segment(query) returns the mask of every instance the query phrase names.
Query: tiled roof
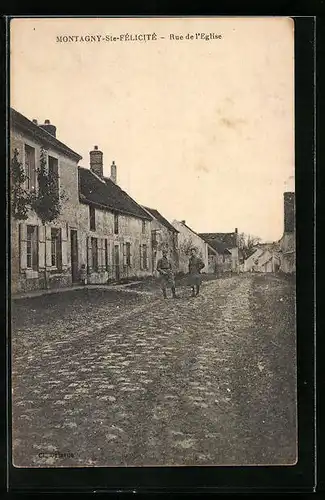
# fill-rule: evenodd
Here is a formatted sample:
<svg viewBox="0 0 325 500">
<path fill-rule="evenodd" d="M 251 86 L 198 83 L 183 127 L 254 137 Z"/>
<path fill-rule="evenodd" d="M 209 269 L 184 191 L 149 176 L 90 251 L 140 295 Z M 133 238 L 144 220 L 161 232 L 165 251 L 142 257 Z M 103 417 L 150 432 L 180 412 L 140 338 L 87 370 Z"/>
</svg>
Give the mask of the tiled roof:
<svg viewBox="0 0 325 500">
<path fill-rule="evenodd" d="M 14 109 L 10 108 L 10 127 L 16 127 L 24 131 L 33 137 L 37 140 L 59 151 L 79 162 L 83 157 L 71 149 L 51 134 L 36 124 Z"/>
<path fill-rule="evenodd" d="M 211 245 L 212 245 L 214 240 L 215 241 L 225 244 L 227 248 L 233 248 L 237 246 L 236 236 L 237 236 L 235 232 L 231 232 L 233 233 L 199 233 L 199 236 L 209 243 Z"/>
<path fill-rule="evenodd" d="M 208 240 L 204 238 L 200 235 L 201 238 L 205 241 L 220 254 L 231 254 L 231 252 L 230 252 L 225 244 L 217 240 L 212 240 L 214 239 Z"/>
<path fill-rule="evenodd" d="M 78 167 L 79 177 L 79 191 L 80 201 L 86 203 L 95 204 L 113 212 L 117 212 L 146 220 L 152 220 L 152 217 L 137 203 L 124 191 L 111 180 L 109 178 L 105 178 L 102 180 L 98 177 L 89 169 Z"/>
<path fill-rule="evenodd" d="M 179 231 L 166 219 L 158 212 L 158 210 L 143 206 L 143 208 L 147 211 L 157 220 L 169 230 L 176 233 L 179 233 Z"/>
</svg>

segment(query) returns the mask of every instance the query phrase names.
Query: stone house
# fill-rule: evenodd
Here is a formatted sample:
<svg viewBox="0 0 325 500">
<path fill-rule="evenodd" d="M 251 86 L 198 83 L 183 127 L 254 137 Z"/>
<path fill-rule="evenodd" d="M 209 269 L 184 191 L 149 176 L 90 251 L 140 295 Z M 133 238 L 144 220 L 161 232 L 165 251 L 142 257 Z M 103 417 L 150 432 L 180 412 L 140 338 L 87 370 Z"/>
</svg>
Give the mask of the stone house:
<svg viewBox="0 0 325 500">
<path fill-rule="evenodd" d="M 162 257 L 162 250 L 167 250 L 170 260 L 171 260 L 174 272 L 177 273 L 179 269 L 179 260 L 178 237 L 179 231 L 164 217 L 161 214 L 158 210 L 143 206 L 143 209 L 146 210 L 153 219 L 151 223 L 151 236 L 152 258 L 152 267 L 154 274 L 158 274 L 156 270 L 158 260 Z"/>
<path fill-rule="evenodd" d="M 210 246 L 214 247 L 220 245 L 220 252 L 223 246 L 229 253 L 230 251 L 231 259 L 224 252 L 225 258 L 225 270 L 230 270 L 233 272 L 239 272 L 240 263 L 241 257 L 239 250 L 239 242 L 238 229 L 235 227 L 235 231 L 231 233 L 199 233 L 199 236 L 205 240 Z"/>
<path fill-rule="evenodd" d="M 185 220 L 180 221 L 174 220 L 172 224 L 179 232 L 178 236 L 179 258 L 179 271 L 183 273 L 188 273 L 188 266 L 190 255 L 190 250 L 192 247 L 196 248 L 198 254 L 205 264 L 205 268 L 201 271 L 204 273 L 209 273 L 209 246 L 207 242 L 203 239 L 194 231 L 187 225 Z M 213 252 L 213 248 L 211 247 L 210 251 Z"/>
<path fill-rule="evenodd" d="M 87 272 L 87 282 L 92 283 L 103 283 L 136 277 L 143 277 L 152 275 L 151 221 L 152 216 L 117 185 L 116 166 L 114 161 L 111 166 L 111 174 L 110 178 L 103 176 L 103 154 L 96 145 L 93 151 L 90 151 L 90 168 L 79 167 L 79 219 L 80 237 L 79 241 L 80 251 L 80 266 L 84 266 Z"/>
<path fill-rule="evenodd" d="M 57 195 L 64 190 L 68 195 L 62 202 L 62 208 L 59 217 L 51 223 L 43 225 L 40 219 L 33 210 L 29 210 L 27 220 L 17 220 L 11 215 L 10 219 L 11 243 L 11 285 L 13 293 L 37 289 L 71 286 L 73 279 L 73 269 L 71 259 L 71 249 L 78 226 L 78 209 L 79 205 L 78 182 L 78 163 L 81 159 L 80 155 L 61 142 L 56 136 L 56 127 L 47 120 L 40 126 L 36 120 L 30 120 L 12 108 L 10 114 L 10 159 L 13 159 L 14 149 L 18 150 L 18 159 L 22 166 L 27 177 L 24 188 L 29 193 L 38 192 L 38 178 L 37 171 L 40 165 L 41 150 L 45 153 L 47 171 L 52 173 L 56 183 Z M 11 163 L 9 169 L 12 181 Z"/>
<path fill-rule="evenodd" d="M 284 192 L 284 230 L 283 235 L 279 242 L 280 246 L 280 270 L 287 274 L 292 274 L 296 272 L 296 265 L 295 250 L 296 244 L 295 221 L 295 192 Z"/>
<path fill-rule="evenodd" d="M 224 243 L 218 240 L 214 239 L 206 240 L 203 236 L 204 233 L 199 233 L 199 236 L 203 238 L 208 244 L 209 266 L 208 265 L 209 272 L 217 275 L 221 275 L 226 272 L 231 272 L 232 260 L 232 256 L 231 252 Z"/>
<path fill-rule="evenodd" d="M 280 259 L 279 254 L 276 249 L 271 246 L 272 245 L 264 246 L 262 245 L 261 247 L 257 247 L 253 253 L 244 261 L 244 272 L 259 272 L 264 273 L 269 272 L 274 273 L 278 271 L 280 267 Z"/>
</svg>

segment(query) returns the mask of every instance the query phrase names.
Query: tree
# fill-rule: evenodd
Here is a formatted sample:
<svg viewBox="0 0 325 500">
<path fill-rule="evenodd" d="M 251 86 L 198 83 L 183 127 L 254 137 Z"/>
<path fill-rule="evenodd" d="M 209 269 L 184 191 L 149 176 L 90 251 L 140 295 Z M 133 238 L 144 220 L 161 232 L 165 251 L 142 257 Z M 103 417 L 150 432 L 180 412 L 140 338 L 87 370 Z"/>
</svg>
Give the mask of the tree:
<svg viewBox="0 0 325 500">
<path fill-rule="evenodd" d="M 261 242 L 261 238 L 253 235 L 244 233 L 240 233 L 239 236 L 239 240 L 238 244 L 243 253 L 244 259 L 246 259 L 251 255 L 253 254 L 255 250 L 255 246 L 259 244 Z"/>
<path fill-rule="evenodd" d="M 31 196 L 31 206 L 41 220 L 43 225 L 44 225 L 57 219 L 61 212 L 62 208 L 62 201 L 67 198 L 63 191 L 59 192 L 58 179 L 58 174 L 47 169 L 47 158 L 45 149 L 41 147 L 40 157 L 40 165 L 37 171 L 38 189 Z"/>
<path fill-rule="evenodd" d="M 26 220 L 28 217 L 28 212 L 31 207 L 31 197 L 29 192 L 25 188 L 25 182 L 27 181 L 27 177 L 24 171 L 22 164 L 19 160 L 19 152 L 17 148 L 15 148 L 11 162 L 11 168 L 10 172 L 11 176 L 11 214 L 15 219 L 20 220 Z"/>
<path fill-rule="evenodd" d="M 195 246 L 191 237 L 184 239 L 183 241 L 180 245 L 180 251 L 186 255 L 188 255 L 188 257 L 191 253 L 191 249 L 193 249 L 194 248 L 199 256 L 202 257 L 202 253 L 196 245 Z"/>
</svg>

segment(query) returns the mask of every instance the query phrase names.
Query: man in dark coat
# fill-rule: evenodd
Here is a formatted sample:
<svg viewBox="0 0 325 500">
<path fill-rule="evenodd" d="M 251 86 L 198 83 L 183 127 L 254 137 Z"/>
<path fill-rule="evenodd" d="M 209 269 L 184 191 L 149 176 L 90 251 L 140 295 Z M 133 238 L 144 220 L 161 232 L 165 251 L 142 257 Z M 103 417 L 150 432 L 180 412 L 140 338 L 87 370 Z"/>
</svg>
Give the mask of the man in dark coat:
<svg viewBox="0 0 325 500">
<path fill-rule="evenodd" d="M 192 289 L 192 297 L 199 295 L 200 287 L 202 279 L 201 271 L 205 266 L 204 262 L 196 254 L 196 249 L 192 248 L 191 251 L 191 256 L 189 260 L 189 283 Z"/>
<path fill-rule="evenodd" d="M 162 258 L 158 260 L 157 265 L 157 270 L 160 275 L 160 282 L 163 293 L 164 298 L 167 298 L 167 287 L 171 287 L 172 294 L 173 298 L 177 298 L 176 293 L 176 289 L 175 285 L 174 274 L 171 263 L 167 256 L 167 250 L 164 249 L 162 252 Z"/>
</svg>

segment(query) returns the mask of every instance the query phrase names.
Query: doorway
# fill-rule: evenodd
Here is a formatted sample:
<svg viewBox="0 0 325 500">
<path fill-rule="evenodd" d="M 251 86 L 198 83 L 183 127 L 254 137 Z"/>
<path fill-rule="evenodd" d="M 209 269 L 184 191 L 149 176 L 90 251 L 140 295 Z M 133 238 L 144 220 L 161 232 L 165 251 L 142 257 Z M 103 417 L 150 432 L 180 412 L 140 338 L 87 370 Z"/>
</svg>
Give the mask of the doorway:
<svg viewBox="0 0 325 500">
<path fill-rule="evenodd" d="M 114 260 L 115 274 L 115 278 L 118 282 L 120 279 L 120 269 L 119 264 L 120 266 L 119 257 L 119 245 L 115 245 L 114 248 Z"/>
<path fill-rule="evenodd" d="M 78 281 L 78 247 L 77 230 L 71 230 L 70 232 L 71 252 L 71 264 L 72 282 L 75 283 Z"/>
</svg>

